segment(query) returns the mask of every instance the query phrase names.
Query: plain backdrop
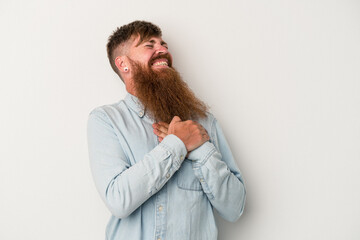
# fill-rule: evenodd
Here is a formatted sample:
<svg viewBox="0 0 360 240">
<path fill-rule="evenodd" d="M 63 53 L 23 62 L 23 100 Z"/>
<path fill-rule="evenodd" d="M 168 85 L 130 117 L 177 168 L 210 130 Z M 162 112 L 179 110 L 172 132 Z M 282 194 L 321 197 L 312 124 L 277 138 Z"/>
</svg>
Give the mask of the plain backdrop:
<svg viewBox="0 0 360 240">
<path fill-rule="evenodd" d="M 148 1 L 142 0 L 123 1 L 65 0 L 60 1 L 38 0 L 24 1 L 0 0 L 0 112 L 0 239 L 59 240 L 103 240 L 109 213 L 96 191 L 89 168 L 86 133 L 87 118 L 90 111 L 97 106 L 117 102 L 127 94 L 122 83 L 112 70 L 107 60 L 105 47 L 108 37 L 116 27 L 134 20 L 149 20 L 159 25 L 174 57 L 174 65 L 198 96 L 208 103 L 223 128 L 246 182 L 247 198 L 245 212 L 237 223 L 228 223 L 218 217 L 219 239 L 270 240 L 317 240 L 360 239 L 360 9 L 360 2 L 356 0 L 253 0 Z"/>
</svg>

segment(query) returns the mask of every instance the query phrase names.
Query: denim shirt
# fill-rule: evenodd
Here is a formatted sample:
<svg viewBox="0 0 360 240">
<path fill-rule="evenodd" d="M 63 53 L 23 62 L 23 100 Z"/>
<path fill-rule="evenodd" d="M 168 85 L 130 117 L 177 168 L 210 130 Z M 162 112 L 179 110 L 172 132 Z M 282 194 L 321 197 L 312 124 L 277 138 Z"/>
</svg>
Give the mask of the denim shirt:
<svg viewBox="0 0 360 240">
<path fill-rule="evenodd" d="M 198 121 L 208 132 L 210 140 L 188 154 L 184 144 L 176 135 L 167 135 L 160 144 L 152 128 L 153 122 L 135 96 L 128 94 L 125 99 L 114 104 L 97 107 L 89 114 L 88 123 L 88 142 L 90 165 L 97 190 L 112 215 L 106 229 L 106 240 L 166 240 L 188 240 L 208 240 L 217 239 L 217 229 L 213 212 L 214 207 L 224 219 L 232 222 L 237 220 L 243 212 L 245 200 L 245 189 L 242 177 L 219 125 L 214 117 L 209 112 L 207 117 Z"/>
</svg>

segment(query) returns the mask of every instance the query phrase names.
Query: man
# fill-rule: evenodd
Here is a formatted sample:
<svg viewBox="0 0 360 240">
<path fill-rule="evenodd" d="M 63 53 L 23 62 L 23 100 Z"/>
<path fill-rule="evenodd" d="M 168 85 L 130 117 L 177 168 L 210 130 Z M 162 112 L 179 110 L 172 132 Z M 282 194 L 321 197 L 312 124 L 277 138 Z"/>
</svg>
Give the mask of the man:
<svg viewBox="0 0 360 240">
<path fill-rule="evenodd" d="M 160 29 L 151 23 L 143 21 L 136 21 L 118 28 L 110 37 L 107 46 L 109 60 L 113 69 L 124 82 L 128 94 L 125 99 L 114 104 L 98 107 L 90 113 L 88 123 L 88 137 L 90 164 L 95 183 L 101 197 L 112 214 L 106 230 L 106 239 L 113 240 L 181 239 L 208 240 L 217 239 L 217 229 L 213 212 L 214 207 L 225 220 L 236 221 L 243 212 L 245 197 L 245 189 L 241 175 L 236 165 L 228 145 L 217 121 L 207 110 L 206 105 L 196 97 L 172 66 L 172 57 L 165 42 L 161 38 L 162 34 Z"/>
</svg>

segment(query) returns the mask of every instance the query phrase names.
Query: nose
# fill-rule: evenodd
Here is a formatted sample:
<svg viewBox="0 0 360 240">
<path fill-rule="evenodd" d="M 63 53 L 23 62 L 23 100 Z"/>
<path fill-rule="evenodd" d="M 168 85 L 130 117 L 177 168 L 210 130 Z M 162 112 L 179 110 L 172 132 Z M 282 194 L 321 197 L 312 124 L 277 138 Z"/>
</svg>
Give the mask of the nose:
<svg viewBox="0 0 360 240">
<path fill-rule="evenodd" d="M 157 55 L 159 55 L 163 54 L 168 53 L 168 50 L 165 46 L 159 45 L 157 49 Z"/>
</svg>

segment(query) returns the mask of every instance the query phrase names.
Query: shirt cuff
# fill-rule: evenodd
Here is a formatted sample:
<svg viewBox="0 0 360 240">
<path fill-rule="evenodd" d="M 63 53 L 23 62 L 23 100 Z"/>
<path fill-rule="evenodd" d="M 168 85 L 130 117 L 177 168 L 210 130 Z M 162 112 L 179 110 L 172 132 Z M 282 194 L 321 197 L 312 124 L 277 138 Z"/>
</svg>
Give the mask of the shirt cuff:
<svg viewBox="0 0 360 240">
<path fill-rule="evenodd" d="M 187 158 L 193 161 L 195 165 L 197 165 L 199 166 L 204 164 L 212 154 L 212 153 L 216 151 L 214 144 L 213 144 L 208 141 L 207 141 L 199 147 L 195 149 L 189 153 Z"/>
<path fill-rule="evenodd" d="M 186 155 L 187 155 L 187 151 L 185 145 L 181 140 L 181 139 L 176 136 L 177 135 L 170 134 L 165 137 L 159 145 L 160 146 L 165 150 L 170 152 L 171 154 L 175 156 L 174 159 L 174 166 L 177 170 L 179 168 L 184 160 Z"/>
</svg>

